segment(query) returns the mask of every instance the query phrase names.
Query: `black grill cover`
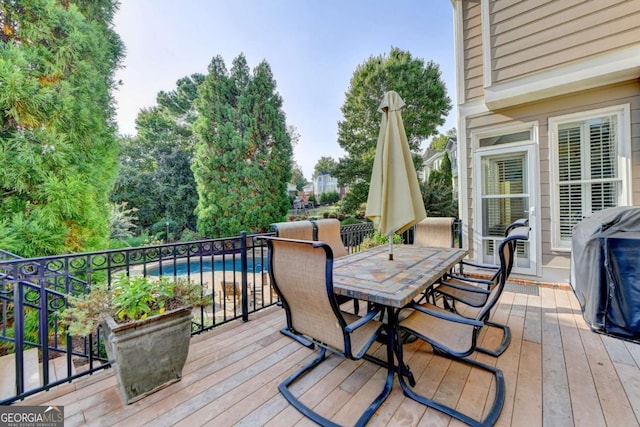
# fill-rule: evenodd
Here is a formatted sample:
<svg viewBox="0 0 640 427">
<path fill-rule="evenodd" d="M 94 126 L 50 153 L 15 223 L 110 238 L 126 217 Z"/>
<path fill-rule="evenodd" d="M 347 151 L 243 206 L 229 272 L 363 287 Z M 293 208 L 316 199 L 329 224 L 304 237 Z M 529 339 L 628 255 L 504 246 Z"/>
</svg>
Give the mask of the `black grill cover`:
<svg viewBox="0 0 640 427">
<path fill-rule="evenodd" d="M 582 309 L 585 321 L 594 331 L 632 340 L 640 340 L 640 207 L 618 207 L 600 211 L 576 225 L 572 238 L 571 273 L 571 284 Z"/>
</svg>

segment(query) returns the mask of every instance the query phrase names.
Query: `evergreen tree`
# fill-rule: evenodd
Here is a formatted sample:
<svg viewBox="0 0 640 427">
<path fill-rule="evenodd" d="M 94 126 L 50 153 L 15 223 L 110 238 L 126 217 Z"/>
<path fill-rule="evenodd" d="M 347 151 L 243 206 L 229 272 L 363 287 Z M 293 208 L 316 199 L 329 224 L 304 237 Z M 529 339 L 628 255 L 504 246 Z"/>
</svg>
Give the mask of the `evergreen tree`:
<svg viewBox="0 0 640 427">
<path fill-rule="evenodd" d="M 297 190 L 301 191 L 307 183 L 307 181 L 304 176 L 302 169 L 295 161 L 292 170 L 292 175 L 290 183 L 294 184 Z"/>
<path fill-rule="evenodd" d="M 235 58 L 229 73 L 221 56 L 214 57 L 208 68 L 209 72 L 199 90 L 200 96 L 196 105 L 199 115 L 195 126 L 198 140 L 193 168 L 199 196 L 196 212 L 198 217 L 197 227 L 202 236 L 219 237 L 236 235 L 241 231 L 265 231 L 271 222 L 281 221 L 288 211 L 289 203 L 285 184 L 290 181 L 293 151 L 282 108 L 282 100 L 276 90 L 276 84 L 269 66 L 264 60 L 251 73 L 243 54 Z"/>
<path fill-rule="evenodd" d="M 128 137 L 121 140 L 120 170 L 114 191 L 111 196 L 112 200 L 119 203 L 126 202 L 129 207 L 137 209 L 138 223 L 140 228 L 147 229 L 160 222 L 171 221 L 180 231 L 186 228 L 195 229 L 196 224 L 195 211 L 197 196 L 195 181 L 191 170 L 195 141 L 193 126 L 197 116 L 195 109 L 194 102 L 198 95 L 197 88 L 204 79 L 202 74 L 194 74 L 177 81 L 176 89 L 170 92 L 160 92 L 157 97 L 157 105 L 141 111 L 136 120 L 137 137 Z"/>
<path fill-rule="evenodd" d="M 447 153 L 445 152 L 440 168 L 431 172 L 426 183 L 421 183 L 421 191 L 428 216 L 435 216 L 458 217 L 458 207 L 457 200 L 453 199 L 452 177 L 451 164 Z"/>
<path fill-rule="evenodd" d="M 112 28 L 113 17 L 118 3 L 112 0 L 22 0 L 0 2 L 0 157 L 3 167 L 0 173 L 0 247 L 23 256 L 38 256 L 106 247 L 109 213 L 108 196 L 113 184 L 117 166 L 117 145 L 112 94 L 115 84 L 113 77 L 123 54 L 123 47 L 119 38 Z"/>
<path fill-rule="evenodd" d="M 443 124 L 446 117 L 451 108 L 451 104 L 437 64 L 413 57 L 410 53 L 393 47 L 388 56 L 384 55 L 370 58 L 356 69 L 351 80 L 342 109 L 344 119 L 338 123 L 338 143 L 348 154 L 341 158 L 335 171 L 335 175 L 341 185 L 348 185 L 350 189 L 343 201 L 343 208 L 347 211 L 355 211 L 359 209 L 360 203 L 366 203 L 381 119 L 381 114 L 377 111 L 385 92 L 391 90 L 398 92 L 407 105 L 402 113 L 403 121 L 410 147 L 413 152 L 419 152 L 421 141 L 436 133 L 437 127 Z M 421 159 L 415 155 L 415 162 L 418 167 Z"/>
</svg>

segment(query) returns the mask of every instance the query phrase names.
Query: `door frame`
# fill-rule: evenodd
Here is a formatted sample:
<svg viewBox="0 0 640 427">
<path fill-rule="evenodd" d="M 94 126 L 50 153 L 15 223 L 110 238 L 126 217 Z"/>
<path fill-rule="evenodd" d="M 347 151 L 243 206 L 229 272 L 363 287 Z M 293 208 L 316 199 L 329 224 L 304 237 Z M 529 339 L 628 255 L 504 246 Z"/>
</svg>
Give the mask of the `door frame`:
<svg viewBox="0 0 640 427">
<path fill-rule="evenodd" d="M 481 159 L 485 156 L 489 156 L 520 153 L 526 153 L 528 173 L 527 173 L 529 201 L 529 223 L 532 230 L 529 237 L 530 268 L 522 268 L 514 265 L 513 272 L 520 274 L 539 276 L 541 253 L 539 234 L 540 215 L 539 184 L 539 156 L 535 126 L 532 130 L 532 140 L 480 148 L 475 149 L 473 155 L 473 164 L 475 165 L 473 193 L 474 203 L 474 231 L 478 238 L 473 240 L 475 259 L 481 261 L 483 252 L 481 234 L 482 236 L 482 174 Z M 474 146 L 478 148 L 477 141 L 488 135 L 484 134 L 473 134 Z M 490 135 L 514 133 L 513 129 L 500 132 L 492 132 Z"/>
</svg>

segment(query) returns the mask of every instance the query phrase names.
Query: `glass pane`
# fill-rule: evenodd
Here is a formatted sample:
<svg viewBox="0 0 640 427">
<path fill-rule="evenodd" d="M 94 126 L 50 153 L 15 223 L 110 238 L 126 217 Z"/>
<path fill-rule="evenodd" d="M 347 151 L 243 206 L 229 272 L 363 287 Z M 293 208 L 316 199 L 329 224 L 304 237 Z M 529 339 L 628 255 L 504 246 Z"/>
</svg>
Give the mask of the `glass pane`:
<svg viewBox="0 0 640 427">
<path fill-rule="evenodd" d="M 517 241 L 516 248 L 514 265 L 519 268 L 530 268 L 531 266 L 530 255 L 529 250 L 530 252 L 530 246 L 529 242 Z"/>
<path fill-rule="evenodd" d="M 617 206 L 619 182 L 606 182 L 604 183 L 597 183 L 591 185 L 592 192 L 591 196 L 592 200 L 592 204 L 591 211 L 594 212 L 608 208 Z"/>
<path fill-rule="evenodd" d="M 526 163 L 524 153 L 509 157 L 486 157 L 482 159 L 483 175 L 483 195 L 500 195 L 521 194 L 528 191 L 525 178 L 526 174 Z"/>
<path fill-rule="evenodd" d="M 574 225 L 581 221 L 583 219 L 582 192 L 582 188 L 581 184 L 559 184 L 559 196 L 560 234 L 561 240 L 571 240 Z"/>
<path fill-rule="evenodd" d="M 558 132 L 558 151 L 559 181 L 563 182 L 581 179 L 581 151 L 580 124 L 561 125 Z"/>
<path fill-rule="evenodd" d="M 612 178 L 617 178 L 617 158 L 614 129 L 613 122 L 614 117 L 609 118 L 603 118 L 589 122 L 589 146 L 591 158 L 591 179 Z"/>
<path fill-rule="evenodd" d="M 526 218 L 528 214 L 529 204 L 529 197 L 516 196 L 518 197 L 496 198 L 484 198 L 482 202 L 483 224 L 483 237 L 503 237 L 506 227 L 517 219 Z"/>
<path fill-rule="evenodd" d="M 495 249 L 496 245 L 494 240 L 484 240 L 483 243 L 482 258 L 481 262 L 485 264 L 491 264 L 495 265 L 497 261 L 495 258 Z"/>
<path fill-rule="evenodd" d="M 481 138 L 479 141 L 479 146 L 482 147 L 492 146 L 514 142 L 529 141 L 531 140 L 531 130 L 527 130 L 510 134 L 494 136 L 493 137 Z"/>
</svg>

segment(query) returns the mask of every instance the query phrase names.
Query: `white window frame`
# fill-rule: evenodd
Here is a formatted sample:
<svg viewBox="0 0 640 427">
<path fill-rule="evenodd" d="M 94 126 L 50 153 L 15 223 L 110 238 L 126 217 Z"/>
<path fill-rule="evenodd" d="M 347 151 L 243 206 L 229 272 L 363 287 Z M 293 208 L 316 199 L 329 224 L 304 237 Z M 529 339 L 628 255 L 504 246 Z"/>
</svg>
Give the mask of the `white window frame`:
<svg viewBox="0 0 640 427">
<path fill-rule="evenodd" d="M 623 104 L 614 106 L 570 114 L 549 118 L 549 162 L 551 169 L 550 193 L 551 197 L 551 215 L 552 251 L 571 251 L 571 242 L 561 240 L 559 190 L 558 184 L 559 176 L 559 167 L 557 153 L 559 152 L 558 143 L 558 130 L 561 125 L 574 122 L 581 122 L 608 116 L 616 116 L 615 134 L 617 138 L 618 161 L 617 165 L 619 173 L 618 178 L 621 182 L 621 190 L 618 196 L 618 206 L 628 206 L 631 202 L 631 147 L 630 104 Z M 590 201 L 586 201 L 583 206 L 590 207 Z M 581 155 L 586 156 L 585 152 L 581 149 Z"/>
</svg>

